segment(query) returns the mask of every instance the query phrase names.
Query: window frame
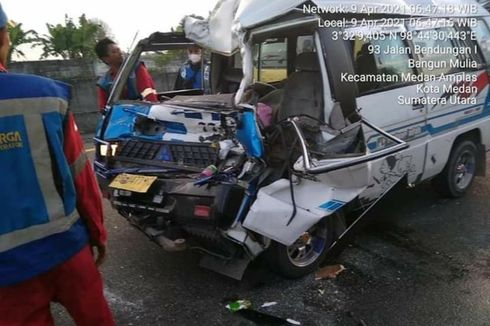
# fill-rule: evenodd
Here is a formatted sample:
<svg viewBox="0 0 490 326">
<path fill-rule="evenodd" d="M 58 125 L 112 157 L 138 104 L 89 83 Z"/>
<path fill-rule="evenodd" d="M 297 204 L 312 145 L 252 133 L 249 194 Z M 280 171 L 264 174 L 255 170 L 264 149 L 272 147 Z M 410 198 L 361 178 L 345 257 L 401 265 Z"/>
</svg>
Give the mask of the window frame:
<svg viewBox="0 0 490 326">
<path fill-rule="evenodd" d="M 384 86 L 379 88 L 367 91 L 361 92 L 359 86 L 357 82 L 354 82 L 358 90 L 357 98 L 392 90 L 405 87 L 417 85 L 423 82 L 404 82 L 396 84 Z M 413 43 L 406 39 L 402 41 L 406 47 L 411 49 L 410 53 L 408 53 L 409 59 L 415 59 L 414 54 L 414 50 Z M 345 45 L 349 50 L 351 54 L 353 50 L 350 43 L 353 40 L 344 40 Z M 418 68 L 413 68 L 413 74 L 417 76 L 421 73 Z M 408 31 L 406 24 L 401 24 L 396 26 L 401 27 L 403 31 Z M 355 58 L 353 55 L 351 60 L 354 67 L 355 67 Z M 349 28 L 349 25 L 345 28 L 342 28 L 342 32 Z M 377 21 L 376 19 L 372 21 Z"/>
<path fill-rule="evenodd" d="M 468 44 L 468 46 L 476 45 L 478 49 L 479 63 L 484 66 L 480 67 L 483 69 L 486 69 L 490 67 L 490 52 L 489 50 L 488 57 L 488 61 L 481 46 L 481 42 L 478 40 L 474 40 L 468 39 L 467 42 L 471 42 L 473 44 Z M 482 23 L 486 28 L 488 32 L 489 38 L 490 41 L 490 27 L 487 21 L 481 17 L 477 17 L 477 21 Z M 467 26 L 469 27 L 459 27 L 468 31 L 474 32 L 474 28 Z"/>
<path fill-rule="evenodd" d="M 355 83 L 358 88 L 358 98 L 396 89 L 421 84 L 425 82 L 407 82 L 386 86 L 363 92 L 360 91 L 356 83 Z M 468 39 L 466 41 L 460 40 L 454 40 L 460 42 L 467 46 L 473 46 L 474 44 L 478 45 L 479 55 L 471 54 L 471 59 L 475 60 L 479 64 L 486 64 L 486 68 L 490 66 L 490 61 L 486 62 L 482 51 L 479 42 Z M 403 41 L 407 47 L 411 48 L 411 53 L 408 54 L 410 58 L 418 61 L 420 59 L 414 51 L 414 44 L 413 40 L 406 40 Z M 409 20 L 404 20 L 403 28 L 404 27 L 406 31 L 411 31 L 434 30 L 441 27 L 420 28 L 410 29 L 408 24 Z M 477 68 L 469 68 L 445 74 L 446 75 L 451 75 L 461 73 L 475 72 L 485 68 L 485 67 L 479 67 Z M 464 31 L 466 29 L 456 24 L 452 27 L 446 27 L 451 28 L 456 32 Z M 418 68 L 414 68 L 414 73 L 417 77 L 422 73 L 422 69 Z M 477 18 L 480 21 L 484 23 L 490 32 L 490 26 L 485 19 Z M 350 50 L 351 47 L 349 43 L 350 40 L 343 41 Z M 355 58 L 352 57 L 353 64 L 355 65 Z"/>
<path fill-rule="evenodd" d="M 455 74 L 473 72 L 481 70 L 480 68 L 465 68 L 465 69 L 453 72 L 445 73 L 443 74 L 447 76 Z M 462 46 L 470 46 L 474 45 L 467 42 L 475 42 L 468 39 L 466 40 L 456 40 L 458 39 L 453 40 L 449 39 L 449 41 L 460 42 Z M 454 29 L 454 32 L 464 32 L 464 28 L 460 26 L 456 25 L 452 27 L 447 26 L 443 28 L 451 29 L 450 28 Z M 476 58 L 474 54 L 470 54 L 471 58 L 471 59 L 475 60 L 478 64 L 481 64 L 481 57 L 479 54 Z M 435 30 L 440 28 L 442 27 L 434 27 L 436 28 L 418 29 L 417 29 L 413 31 L 431 30 Z M 420 68 L 418 73 L 423 73 Z M 413 39 L 409 42 L 413 43 Z"/>
<path fill-rule="evenodd" d="M 283 39 L 286 41 L 282 43 L 281 42 L 277 42 L 285 45 L 286 59 L 286 64 L 284 68 L 268 68 L 270 69 L 285 69 L 287 74 L 286 79 L 289 74 L 289 70 L 288 68 L 290 63 L 288 50 L 290 45 L 290 37 L 271 37 L 259 43 L 253 44 L 254 52 L 257 48 L 257 66 L 254 65 L 254 69 L 257 69 L 257 77 L 255 80 L 255 73 L 254 76 L 254 82 L 259 82 L 263 83 L 274 84 L 282 82 L 284 80 L 271 81 L 266 82 L 261 80 L 262 74 L 262 70 L 267 68 L 263 68 L 263 64 L 262 59 L 263 54 L 262 52 L 264 43 L 270 39 Z"/>
<path fill-rule="evenodd" d="M 359 89 L 359 93 L 358 97 L 361 97 L 373 94 L 380 92 L 394 90 L 394 89 L 406 87 L 420 84 L 421 82 L 402 82 L 397 84 L 387 85 L 379 88 L 366 91 L 362 92 Z M 415 59 L 414 57 L 413 48 L 413 44 L 407 40 L 402 40 L 405 46 L 411 49 L 411 53 L 407 54 L 409 57 L 409 59 Z M 417 76 L 420 74 L 420 70 L 416 68 L 412 68 L 412 73 Z M 354 58 L 353 59 L 353 63 L 355 67 L 355 65 Z M 359 87 L 356 82 L 357 87 L 360 88 Z M 349 43 L 348 46 L 350 47 Z M 345 41 L 348 42 L 350 41 Z"/>
</svg>

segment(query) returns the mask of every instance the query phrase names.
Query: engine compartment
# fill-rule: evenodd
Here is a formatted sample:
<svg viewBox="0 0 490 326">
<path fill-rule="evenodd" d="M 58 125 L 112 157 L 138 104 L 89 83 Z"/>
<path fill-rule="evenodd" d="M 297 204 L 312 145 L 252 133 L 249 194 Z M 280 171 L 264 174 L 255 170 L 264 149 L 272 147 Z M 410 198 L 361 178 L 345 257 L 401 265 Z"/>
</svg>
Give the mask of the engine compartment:
<svg viewBox="0 0 490 326">
<path fill-rule="evenodd" d="M 121 103 L 113 106 L 104 131 L 97 139 L 95 169 L 103 192 L 115 209 L 133 225 L 145 233 L 150 239 L 169 251 L 178 251 L 190 248 L 205 252 L 205 257 L 245 266 L 270 246 L 271 239 L 288 245 L 327 215 L 332 214 L 344 204 L 334 207 L 323 198 L 335 197 L 347 201 L 356 196 L 364 187 L 335 192 L 328 182 L 295 166 L 300 165 L 305 155 L 303 145 L 307 147 L 309 159 L 314 162 L 329 159 L 356 157 L 366 153 L 363 128 L 359 125 L 342 132 L 334 131 L 323 121 L 307 115 L 298 115 L 279 120 L 272 107 L 265 103 L 268 98 L 274 97 L 275 87 L 265 89 L 261 84 L 259 93 L 251 89 L 247 96 L 248 102 L 235 106 L 230 95 L 179 97 L 159 104 L 137 103 Z M 148 188 L 137 192 L 120 184 L 114 187 L 114 181 L 122 176 L 153 178 Z M 223 269 L 208 261 L 207 265 L 217 270 Z"/>
</svg>

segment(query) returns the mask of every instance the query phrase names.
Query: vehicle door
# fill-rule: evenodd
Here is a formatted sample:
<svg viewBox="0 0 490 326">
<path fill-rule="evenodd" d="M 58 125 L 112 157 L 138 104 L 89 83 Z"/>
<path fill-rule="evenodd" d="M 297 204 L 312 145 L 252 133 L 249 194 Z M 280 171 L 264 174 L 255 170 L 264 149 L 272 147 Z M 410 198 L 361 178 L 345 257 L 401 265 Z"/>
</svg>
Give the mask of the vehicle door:
<svg viewBox="0 0 490 326">
<path fill-rule="evenodd" d="M 396 157 L 389 157 L 377 167 L 374 168 L 373 175 L 375 186 L 388 187 L 391 179 L 395 178 L 403 171 L 408 171 L 408 182 L 412 183 L 420 179 L 424 166 L 426 142 L 429 134 L 425 131 L 427 107 L 423 100 L 426 95 L 423 90 L 424 82 L 418 82 L 418 74 L 417 70 L 409 66 L 409 60 L 413 59 L 413 50 L 409 41 L 410 37 L 405 27 L 401 21 L 387 27 L 385 22 L 378 21 L 378 27 L 362 27 L 348 28 L 344 30 L 344 37 L 350 49 L 355 71 L 355 77 L 359 79 L 357 85 L 359 92 L 357 99 L 357 106 L 361 116 L 386 132 L 410 144 L 410 148 L 402 154 Z M 387 144 L 387 138 L 376 132 L 366 133 L 366 143 L 369 150 L 374 151 L 384 148 Z"/>
</svg>

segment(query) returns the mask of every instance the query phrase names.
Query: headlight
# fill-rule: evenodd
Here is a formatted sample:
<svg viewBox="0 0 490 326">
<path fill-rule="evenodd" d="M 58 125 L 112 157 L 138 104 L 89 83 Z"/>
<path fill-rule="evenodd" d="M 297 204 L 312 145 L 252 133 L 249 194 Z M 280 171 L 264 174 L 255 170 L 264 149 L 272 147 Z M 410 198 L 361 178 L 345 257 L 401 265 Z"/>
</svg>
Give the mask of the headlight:
<svg viewBox="0 0 490 326">
<path fill-rule="evenodd" d="M 99 152 L 101 156 L 114 156 L 116 152 L 118 145 L 119 144 L 112 144 L 108 145 L 104 144 L 101 144 L 99 148 Z M 110 149 L 110 153 L 108 153 L 109 147 Z"/>
</svg>

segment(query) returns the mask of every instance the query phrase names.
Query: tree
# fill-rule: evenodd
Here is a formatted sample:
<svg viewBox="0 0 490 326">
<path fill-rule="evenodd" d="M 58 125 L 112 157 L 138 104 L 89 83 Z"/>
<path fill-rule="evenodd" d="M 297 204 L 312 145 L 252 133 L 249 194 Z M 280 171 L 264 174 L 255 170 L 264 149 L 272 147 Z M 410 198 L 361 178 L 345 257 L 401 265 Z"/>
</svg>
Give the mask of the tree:
<svg viewBox="0 0 490 326">
<path fill-rule="evenodd" d="M 8 53 L 7 62 L 10 63 L 13 55 L 21 57 L 26 57 L 23 51 L 19 49 L 19 46 L 36 42 L 38 38 L 37 32 L 31 29 L 31 30 L 24 31 L 22 27 L 22 22 L 17 24 L 9 24 L 8 27 L 11 45 Z"/>
<path fill-rule="evenodd" d="M 38 42 L 43 48 L 43 53 L 41 59 L 51 56 L 61 57 L 65 59 L 96 58 L 94 48 L 98 40 L 106 36 L 106 32 L 103 25 L 90 20 L 83 14 L 78 19 L 78 25 L 73 22 L 73 19 L 65 15 L 65 25 L 59 24 L 54 25 L 50 24 L 46 24 L 48 29 L 49 34 L 39 38 Z"/>
</svg>

